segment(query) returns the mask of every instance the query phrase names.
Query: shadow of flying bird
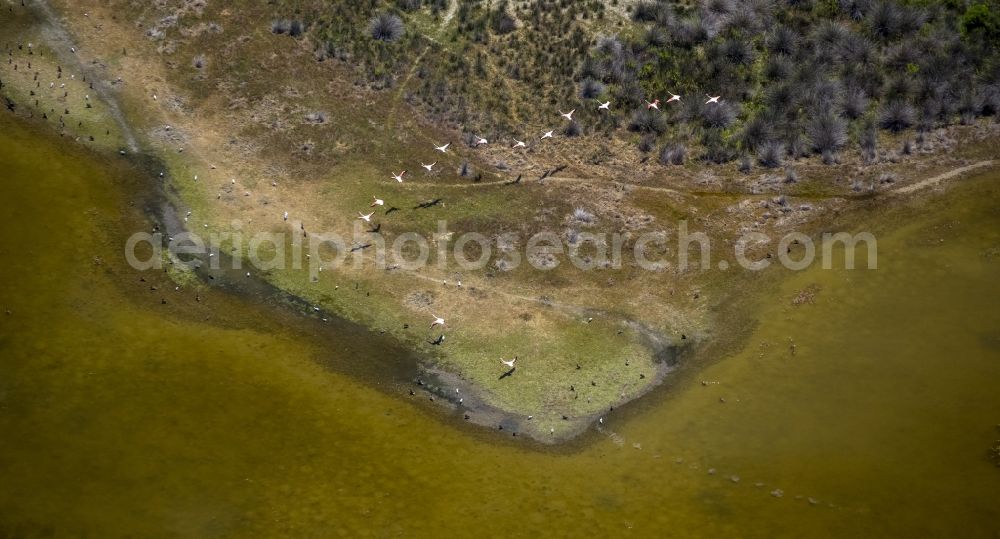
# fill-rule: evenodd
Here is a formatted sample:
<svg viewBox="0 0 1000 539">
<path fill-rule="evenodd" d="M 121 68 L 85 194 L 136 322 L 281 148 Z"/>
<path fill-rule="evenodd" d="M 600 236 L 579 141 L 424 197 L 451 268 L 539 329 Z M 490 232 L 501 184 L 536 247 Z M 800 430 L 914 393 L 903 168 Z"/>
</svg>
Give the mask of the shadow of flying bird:
<svg viewBox="0 0 1000 539">
<path fill-rule="evenodd" d="M 414 207 L 414 209 L 425 209 L 433 207 L 439 205 L 443 200 L 442 198 L 438 198 L 433 200 L 421 203 Z"/>
</svg>

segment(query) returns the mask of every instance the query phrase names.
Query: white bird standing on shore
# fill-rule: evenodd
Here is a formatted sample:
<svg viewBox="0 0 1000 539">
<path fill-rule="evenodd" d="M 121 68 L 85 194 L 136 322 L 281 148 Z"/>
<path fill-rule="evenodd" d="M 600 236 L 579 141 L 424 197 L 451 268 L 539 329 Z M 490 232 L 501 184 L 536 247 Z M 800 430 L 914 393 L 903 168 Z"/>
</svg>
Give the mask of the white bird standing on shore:
<svg viewBox="0 0 1000 539">
<path fill-rule="evenodd" d="M 371 222 L 371 219 L 375 212 L 372 212 L 366 215 L 360 212 L 359 213 L 359 219 L 363 220 L 366 222 Z"/>
<path fill-rule="evenodd" d="M 572 117 L 575 112 L 575 109 L 574 109 L 567 113 L 562 113 L 560 110 L 560 115 L 570 121 L 572 121 Z"/>
<path fill-rule="evenodd" d="M 370 207 L 380 206 L 384 206 L 384 200 L 378 198 L 373 195 L 373 201 Z"/>
<path fill-rule="evenodd" d="M 511 147 L 515 149 L 518 148 L 522 148 L 526 147 L 526 143 L 515 139 L 515 143 L 513 147 Z"/>
<path fill-rule="evenodd" d="M 552 138 L 554 130 L 550 130 L 550 131 L 545 132 L 541 138 L 541 139 Z"/>
<path fill-rule="evenodd" d="M 429 164 L 425 164 L 421 163 L 421 166 L 427 170 L 429 172 L 433 172 L 433 168 L 436 164 L 436 162 Z"/>
<path fill-rule="evenodd" d="M 721 94 L 720 96 L 714 96 L 714 97 L 707 94 L 705 96 L 709 98 L 705 103 L 706 105 L 712 103 L 719 104 L 719 99 L 721 98 Z"/>
<path fill-rule="evenodd" d="M 518 358 L 515 356 L 514 358 L 508 361 L 504 360 L 501 357 L 501 363 L 513 369 Z"/>
<path fill-rule="evenodd" d="M 442 326 L 442 327 L 446 325 L 444 319 L 435 315 L 432 315 L 435 319 L 431 325 L 430 327 L 433 328 L 438 325 Z"/>
<path fill-rule="evenodd" d="M 286 221 L 288 220 L 289 214 L 286 210 L 283 214 L 283 220 Z"/>
<path fill-rule="evenodd" d="M 672 94 L 671 92 L 667 92 L 671 95 L 670 99 L 668 99 L 667 103 L 670 103 L 675 101 L 679 102 L 681 101 L 681 97 L 680 95 Z"/>
<path fill-rule="evenodd" d="M 605 110 L 610 111 L 610 106 L 611 102 L 610 100 L 608 101 L 600 104 L 598 108 L 599 112 L 601 110 Z"/>
<path fill-rule="evenodd" d="M 436 150 L 441 152 L 442 153 L 446 153 L 449 146 L 450 146 L 450 142 L 440 147 L 436 146 L 435 147 Z"/>
<path fill-rule="evenodd" d="M 403 170 L 402 172 L 397 175 L 397 174 L 392 173 L 392 178 L 398 182 L 398 183 L 402 183 L 403 182 L 403 178 L 406 173 L 406 170 Z"/>
</svg>

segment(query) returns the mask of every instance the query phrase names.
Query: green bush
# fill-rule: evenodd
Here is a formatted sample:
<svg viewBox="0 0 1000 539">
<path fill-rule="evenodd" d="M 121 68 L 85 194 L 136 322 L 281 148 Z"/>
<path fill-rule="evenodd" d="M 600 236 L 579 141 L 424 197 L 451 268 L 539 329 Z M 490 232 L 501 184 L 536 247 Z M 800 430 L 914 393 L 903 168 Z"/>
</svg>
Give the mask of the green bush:
<svg viewBox="0 0 1000 539">
<path fill-rule="evenodd" d="M 960 28 L 963 35 L 968 38 L 973 37 L 983 37 L 989 40 L 994 41 L 1000 37 L 1000 6 L 995 5 L 991 6 L 984 3 L 978 3 L 969 7 L 961 18 L 960 24 Z"/>
</svg>

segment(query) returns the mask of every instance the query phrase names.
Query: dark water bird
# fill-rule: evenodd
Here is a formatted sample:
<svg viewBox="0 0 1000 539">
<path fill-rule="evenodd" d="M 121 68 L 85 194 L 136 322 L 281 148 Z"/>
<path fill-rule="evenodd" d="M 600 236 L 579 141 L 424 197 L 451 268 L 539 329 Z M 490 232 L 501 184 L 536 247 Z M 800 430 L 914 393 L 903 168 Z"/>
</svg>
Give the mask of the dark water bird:
<svg viewBox="0 0 1000 539">
<path fill-rule="evenodd" d="M 445 339 L 445 335 L 441 334 L 439 337 L 434 340 L 430 341 L 427 342 L 432 345 L 439 346 L 443 343 Z"/>
</svg>

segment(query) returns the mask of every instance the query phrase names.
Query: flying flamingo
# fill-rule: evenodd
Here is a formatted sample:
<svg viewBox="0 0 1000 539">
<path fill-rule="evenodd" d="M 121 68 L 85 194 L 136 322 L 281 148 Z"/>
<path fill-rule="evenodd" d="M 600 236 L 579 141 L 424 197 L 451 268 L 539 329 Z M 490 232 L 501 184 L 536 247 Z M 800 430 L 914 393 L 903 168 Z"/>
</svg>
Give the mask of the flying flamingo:
<svg viewBox="0 0 1000 539">
<path fill-rule="evenodd" d="M 384 206 L 384 200 L 378 198 L 373 195 L 373 203 L 369 206 L 371 207 L 380 206 Z"/>
<path fill-rule="evenodd" d="M 476 140 L 475 143 L 477 146 L 480 145 L 488 144 L 488 140 L 482 137 L 476 136 Z"/>
<path fill-rule="evenodd" d="M 572 116 L 575 112 L 575 109 L 574 109 L 567 113 L 562 113 L 560 110 L 560 115 L 566 118 L 567 120 L 572 121 Z"/>
<path fill-rule="evenodd" d="M 433 168 L 436 164 L 436 162 L 435 162 L 431 164 L 425 164 L 421 163 L 421 166 L 427 170 L 428 172 L 432 172 Z"/>
<path fill-rule="evenodd" d="M 706 105 L 712 103 L 719 104 L 719 100 L 722 96 L 714 96 L 714 97 L 707 94 L 706 95 L 709 99 L 705 103 Z"/>
<path fill-rule="evenodd" d="M 667 103 L 670 103 L 676 101 L 678 102 L 682 100 L 680 95 L 672 94 L 672 92 L 668 92 L 671 96 Z"/>
<path fill-rule="evenodd" d="M 541 138 L 541 139 L 552 138 L 554 130 L 550 130 L 550 131 L 545 132 Z"/>
<path fill-rule="evenodd" d="M 363 220 L 370 223 L 371 219 L 375 212 L 370 213 L 366 215 L 360 212 L 359 213 L 359 219 Z"/>
<path fill-rule="evenodd" d="M 608 101 L 604 103 L 601 103 L 597 110 L 605 110 L 610 111 L 610 107 L 611 101 Z"/>
<path fill-rule="evenodd" d="M 406 173 L 405 169 L 402 172 L 397 175 L 398 174 L 392 174 L 392 178 L 396 180 L 397 182 L 401 183 L 403 182 L 403 178 Z"/>
<path fill-rule="evenodd" d="M 443 328 L 446 324 L 444 319 L 435 315 L 432 315 L 435 319 L 433 323 L 432 323 L 430 327 L 433 328 L 438 325 L 442 326 Z"/>
<path fill-rule="evenodd" d="M 660 110 L 659 109 L 660 100 L 658 99 L 653 100 L 655 101 L 650 102 L 648 101 L 646 102 L 647 110 L 652 109 Z"/>
<path fill-rule="evenodd" d="M 436 146 L 434 148 L 442 153 L 446 153 L 448 148 L 450 145 L 450 143 L 448 143 L 440 147 Z"/>
<path fill-rule="evenodd" d="M 514 148 L 522 148 L 526 147 L 526 143 L 515 139 L 515 143 L 513 147 Z"/>
<path fill-rule="evenodd" d="M 518 358 L 515 356 L 514 358 L 508 361 L 506 361 L 501 358 L 501 363 L 512 369 L 513 369 Z"/>
</svg>

